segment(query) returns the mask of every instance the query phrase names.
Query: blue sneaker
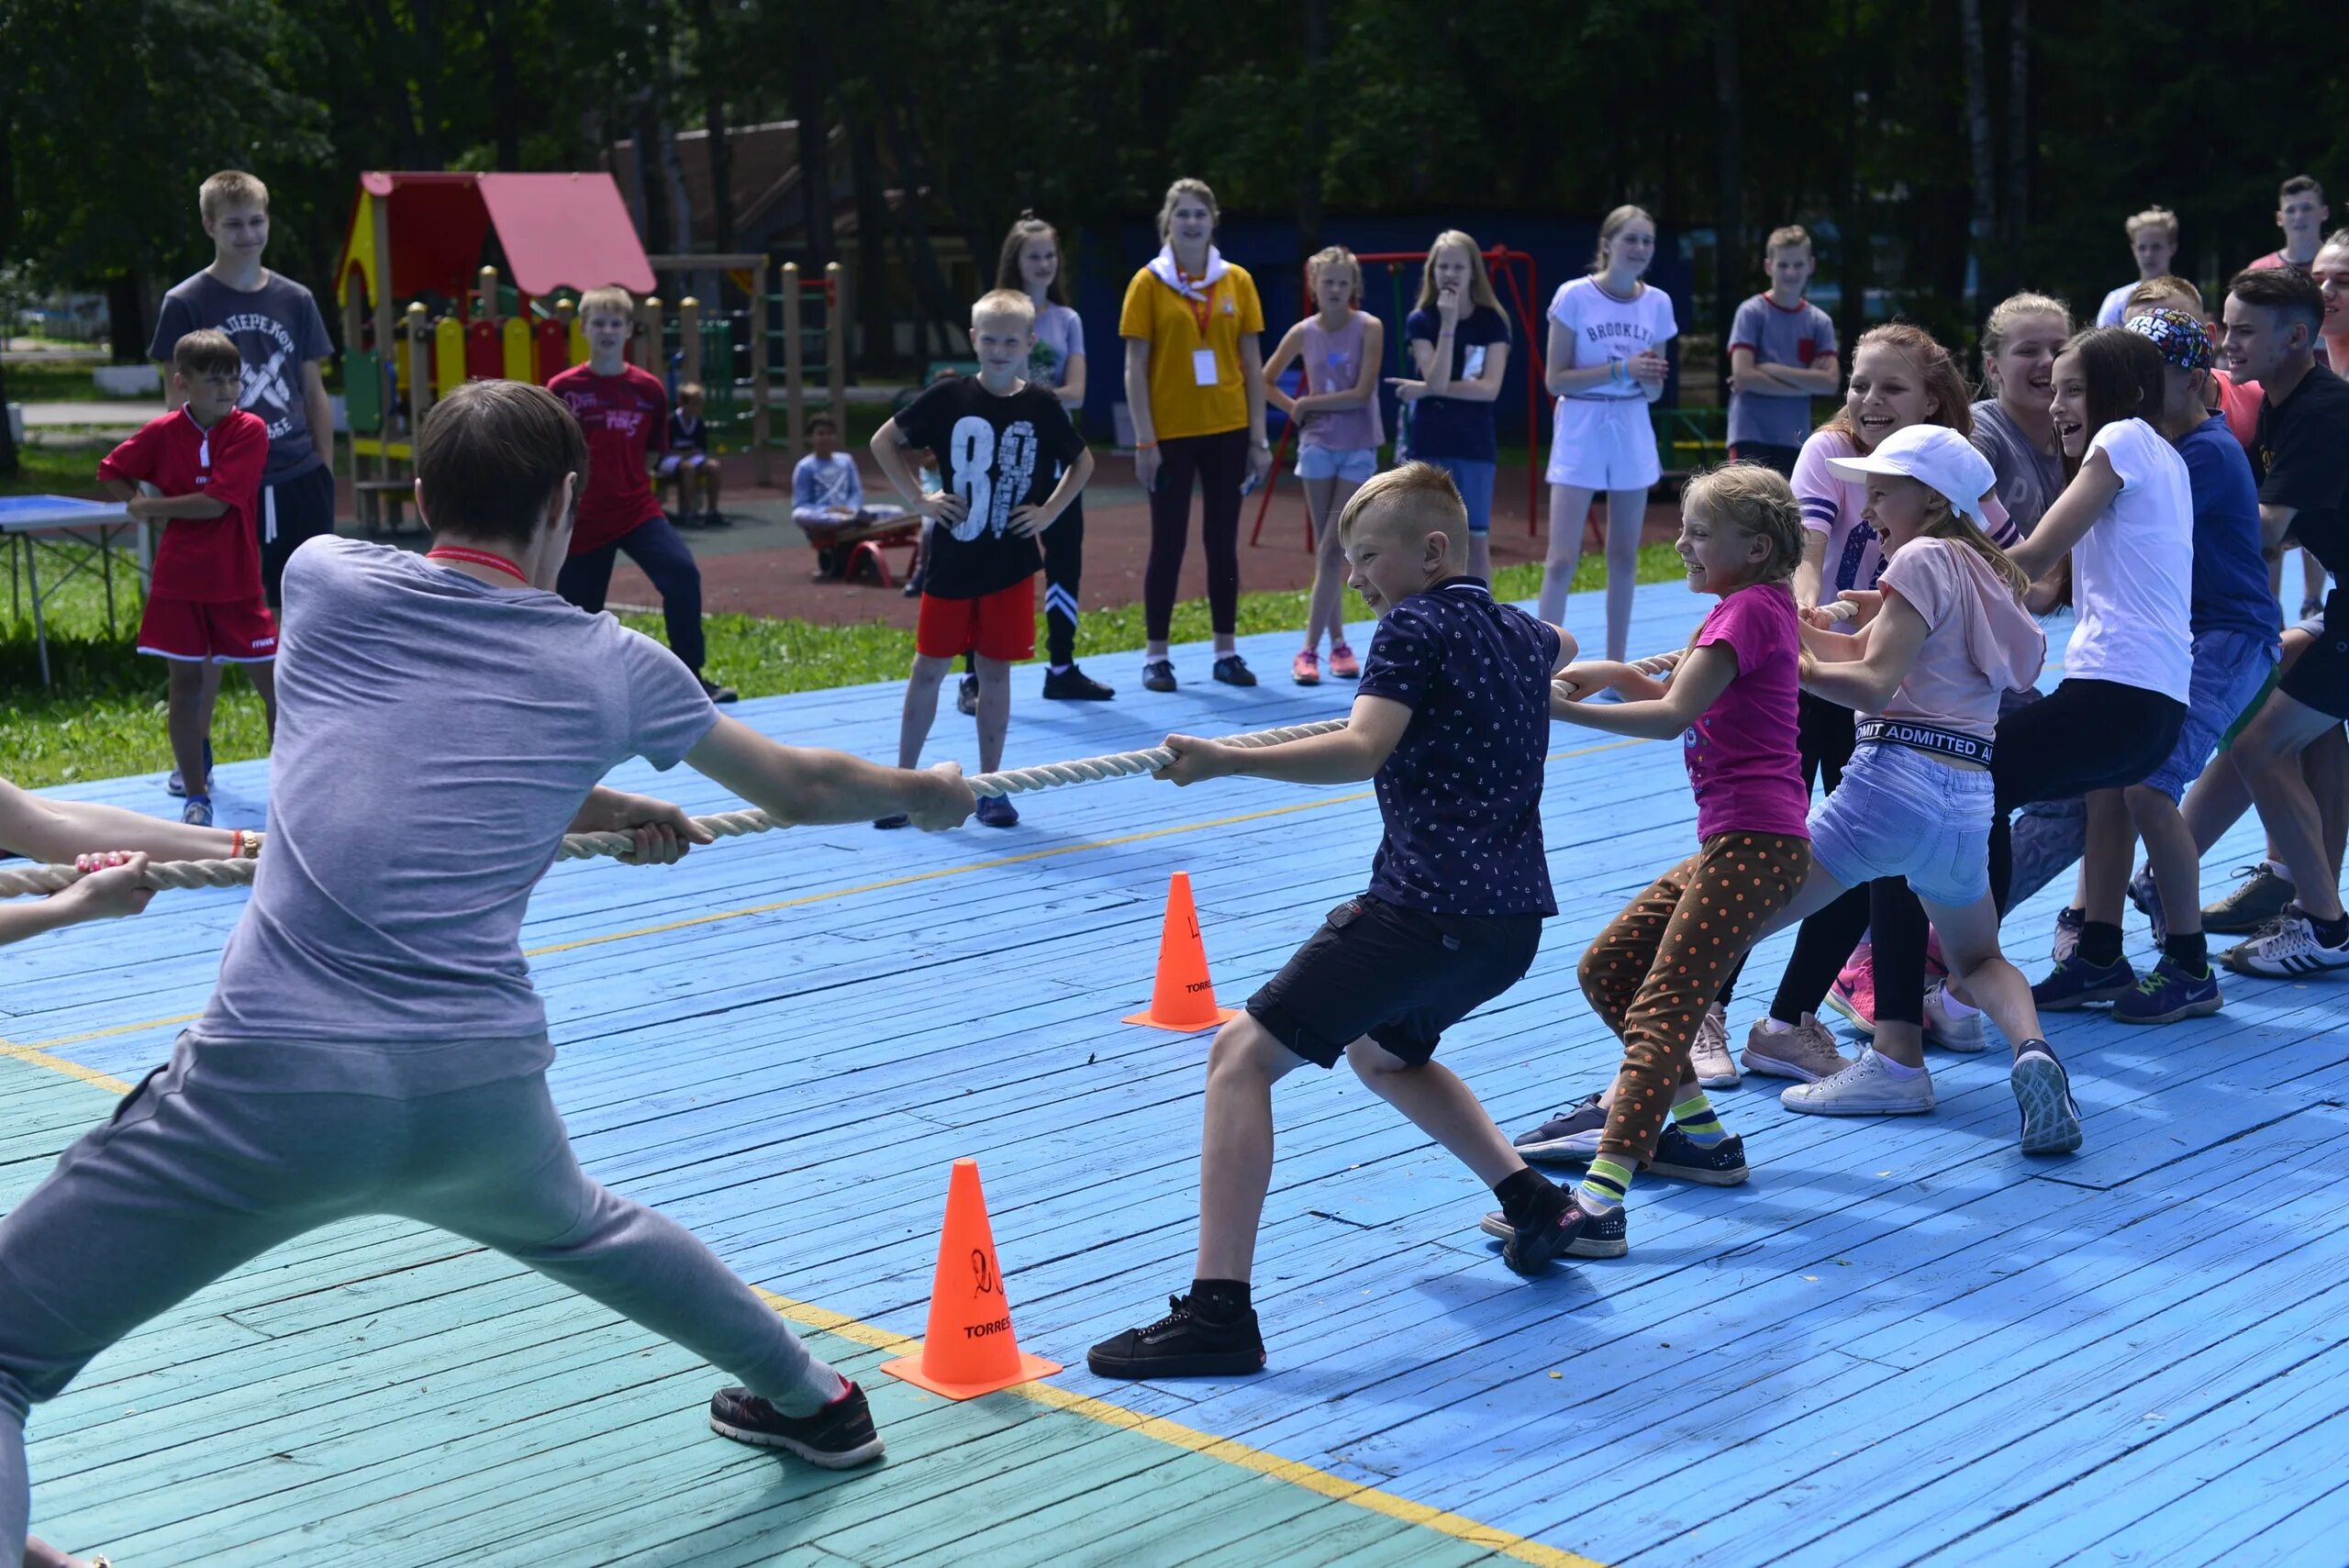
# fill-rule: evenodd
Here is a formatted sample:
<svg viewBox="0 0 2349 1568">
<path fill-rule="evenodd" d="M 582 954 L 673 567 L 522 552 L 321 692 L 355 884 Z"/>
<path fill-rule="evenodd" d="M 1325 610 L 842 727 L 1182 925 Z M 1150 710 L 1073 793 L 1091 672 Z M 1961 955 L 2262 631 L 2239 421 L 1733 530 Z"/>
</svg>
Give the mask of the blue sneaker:
<svg viewBox="0 0 2349 1568">
<path fill-rule="evenodd" d="M 2134 990 L 2138 976 L 2125 959 L 2109 966 L 2095 965 L 2074 953 L 2060 961 L 2043 980 L 2031 987 L 2034 1005 L 2042 1011 L 2075 1010 L 2094 1003 L 2112 1001 Z"/>
<path fill-rule="evenodd" d="M 2165 954 L 2134 988 L 2115 1000 L 2110 1014 L 2116 1020 L 2134 1024 L 2165 1024 L 2217 1013 L 2221 1009 L 2223 999 L 2213 969 L 2207 967 L 2200 976 L 2190 975 Z"/>
<path fill-rule="evenodd" d="M 2131 902 L 2150 921 L 2152 940 L 2158 946 L 2166 940 L 2167 930 L 2166 922 L 2158 890 L 2149 865 L 2140 871 L 2128 885 L 2127 895 Z"/>
</svg>

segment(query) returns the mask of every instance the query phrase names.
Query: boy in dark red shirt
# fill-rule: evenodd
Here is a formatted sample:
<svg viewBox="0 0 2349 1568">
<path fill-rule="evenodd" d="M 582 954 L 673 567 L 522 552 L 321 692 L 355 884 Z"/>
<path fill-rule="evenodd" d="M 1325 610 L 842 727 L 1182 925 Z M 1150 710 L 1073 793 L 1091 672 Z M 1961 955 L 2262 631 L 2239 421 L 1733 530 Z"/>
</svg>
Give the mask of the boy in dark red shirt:
<svg viewBox="0 0 2349 1568">
<path fill-rule="evenodd" d="M 168 660 L 168 733 L 188 793 L 182 820 L 199 827 L 212 825 L 206 748 L 217 686 L 207 689 L 203 672 L 207 663 L 241 663 L 260 695 L 273 736 L 276 628 L 265 601 L 254 519 L 270 443 L 264 420 L 238 406 L 243 364 L 237 345 L 222 332 L 199 329 L 177 339 L 173 359 L 173 391 L 186 400 L 177 409 L 148 423 L 102 460 L 96 476 L 137 519 L 165 521 L 137 643 L 138 651 Z"/>
<path fill-rule="evenodd" d="M 590 467 L 557 592 L 590 614 L 603 610 L 617 554 L 624 550 L 662 595 L 669 647 L 699 679 L 707 650 L 701 622 L 701 578 L 696 562 L 653 494 L 648 468 L 649 453 L 668 447 L 669 406 L 664 383 L 646 370 L 625 363 L 624 353 L 633 328 L 633 300 L 624 288 L 607 287 L 587 290 L 579 303 L 579 319 L 590 350 L 589 361 L 555 375 L 547 386 L 570 407 L 584 431 Z M 733 702 L 736 692 L 702 679 L 702 686 L 716 702 Z"/>
</svg>

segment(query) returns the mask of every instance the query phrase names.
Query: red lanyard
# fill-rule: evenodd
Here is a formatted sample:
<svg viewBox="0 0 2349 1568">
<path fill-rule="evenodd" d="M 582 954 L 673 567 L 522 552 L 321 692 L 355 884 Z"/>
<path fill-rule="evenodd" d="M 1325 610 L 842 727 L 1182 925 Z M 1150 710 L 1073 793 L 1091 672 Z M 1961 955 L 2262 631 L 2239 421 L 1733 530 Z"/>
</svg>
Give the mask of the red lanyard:
<svg viewBox="0 0 2349 1568">
<path fill-rule="evenodd" d="M 509 559 L 491 552 L 461 547 L 442 546 L 429 550 L 425 555 L 428 560 L 455 561 L 491 568 L 507 573 L 527 586 L 530 585 L 529 579 L 518 563 Z"/>
<path fill-rule="evenodd" d="M 1212 303 L 1213 286 L 1203 279 L 1198 281 L 1204 292 L 1197 298 L 1186 291 L 1183 296 L 1191 307 L 1202 342 L 1207 340 Z M 1186 284 L 1194 282 L 1177 267 L 1177 277 Z"/>
</svg>

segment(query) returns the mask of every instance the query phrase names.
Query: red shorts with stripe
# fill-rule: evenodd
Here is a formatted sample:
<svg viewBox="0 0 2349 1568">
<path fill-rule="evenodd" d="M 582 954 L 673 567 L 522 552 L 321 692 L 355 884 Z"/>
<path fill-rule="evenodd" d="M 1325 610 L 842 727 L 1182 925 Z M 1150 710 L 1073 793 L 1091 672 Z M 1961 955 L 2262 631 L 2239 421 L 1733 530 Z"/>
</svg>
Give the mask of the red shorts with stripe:
<svg viewBox="0 0 2349 1568">
<path fill-rule="evenodd" d="M 947 599 L 925 594 L 920 598 L 916 639 L 918 654 L 933 659 L 955 659 L 967 652 L 1002 662 L 1021 662 L 1033 657 L 1035 632 L 1034 578 L 1030 576 L 996 593 L 971 599 Z"/>
<path fill-rule="evenodd" d="M 263 597 L 257 592 L 249 600 L 202 602 L 167 597 L 150 597 L 147 602 L 137 640 L 137 651 L 176 661 L 252 663 L 273 661 L 277 649 L 277 628 Z"/>
</svg>

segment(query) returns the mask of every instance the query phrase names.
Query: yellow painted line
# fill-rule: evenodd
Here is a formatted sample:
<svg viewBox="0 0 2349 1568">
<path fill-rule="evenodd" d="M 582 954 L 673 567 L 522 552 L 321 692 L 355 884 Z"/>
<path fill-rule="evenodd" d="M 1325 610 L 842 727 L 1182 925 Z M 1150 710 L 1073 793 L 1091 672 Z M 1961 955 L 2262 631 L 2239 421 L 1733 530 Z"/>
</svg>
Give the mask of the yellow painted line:
<svg viewBox="0 0 2349 1568">
<path fill-rule="evenodd" d="M 82 1082 L 117 1095 L 128 1093 L 132 1084 L 68 1059 L 52 1055 L 40 1049 L 0 1040 L 0 1057 L 23 1062 Z"/>
<path fill-rule="evenodd" d="M 1450 1511 L 1439 1509 L 1215 1434 L 1040 1382 L 1029 1382 L 1003 1390 L 1008 1395 L 1119 1430 L 1129 1431 L 1397 1521 L 1435 1531 L 1484 1550 L 1543 1568 L 1606 1568 L 1598 1561 L 1549 1546 Z M 788 1321 L 896 1356 L 918 1353 L 919 1341 L 815 1305 L 792 1299 L 753 1285 L 758 1295 Z"/>
</svg>

